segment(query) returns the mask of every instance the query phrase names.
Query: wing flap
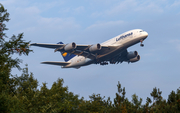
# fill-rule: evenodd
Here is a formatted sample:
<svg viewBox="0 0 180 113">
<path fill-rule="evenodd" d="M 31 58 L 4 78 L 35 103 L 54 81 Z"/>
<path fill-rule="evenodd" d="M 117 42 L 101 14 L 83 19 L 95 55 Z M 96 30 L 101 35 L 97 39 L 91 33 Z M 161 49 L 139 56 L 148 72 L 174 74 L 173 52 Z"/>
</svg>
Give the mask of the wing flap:
<svg viewBox="0 0 180 113">
<path fill-rule="evenodd" d="M 45 62 L 41 62 L 41 64 L 48 64 L 52 65 L 65 66 L 71 63 L 69 62 L 61 62 L 51 61 L 47 61 Z"/>
</svg>

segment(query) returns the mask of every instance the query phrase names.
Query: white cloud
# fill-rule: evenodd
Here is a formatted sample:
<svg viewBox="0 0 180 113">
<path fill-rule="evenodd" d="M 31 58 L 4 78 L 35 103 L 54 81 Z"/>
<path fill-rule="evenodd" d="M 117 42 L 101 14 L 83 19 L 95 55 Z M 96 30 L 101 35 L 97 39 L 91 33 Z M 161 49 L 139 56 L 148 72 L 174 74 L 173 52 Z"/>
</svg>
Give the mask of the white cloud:
<svg viewBox="0 0 180 113">
<path fill-rule="evenodd" d="M 81 27 L 80 25 L 76 23 L 75 19 L 70 17 L 45 17 L 40 14 L 47 12 L 46 11 L 46 10 L 56 5 L 55 2 L 53 2 L 48 5 L 48 3 L 45 3 L 41 4 L 36 2 L 33 4 L 32 5 L 26 4 L 26 2 L 22 3 L 26 6 L 16 5 L 18 4 L 14 1 L 9 1 L 8 3 L 7 1 L 8 7 L 7 7 L 9 14 L 10 12 L 10 18 L 11 20 L 7 23 L 7 27 L 11 29 L 8 31 L 7 31 L 10 35 L 24 32 L 26 38 L 29 38 L 26 40 L 38 41 L 43 39 L 46 42 L 50 40 L 49 38 L 56 40 L 60 37 L 64 39 L 63 40 L 68 37 L 69 37 L 78 31 Z M 76 8 L 76 10 L 77 12 L 83 10 L 83 7 L 78 7 L 80 8 Z M 44 6 L 45 8 L 42 7 Z"/>
<path fill-rule="evenodd" d="M 31 15 L 35 15 L 40 13 L 42 11 L 38 10 L 40 9 L 34 6 L 30 6 L 32 7 L 22 8 L 19 7 L 14 10 L 16 10 L 16 14 L 22 14 L 25 15 L 23 14 Z"/>
<path fill-rule="evenodd" d="M 109 16 L 107 17 L 112 16 L 122 15 L 127 16 L 128 14 L 128 13 L 145 14 L 150 14 L 148 13 L 154 14 L 163 13 L 165 9 L 166 8 L 162 7 L 162 5 L 167 4 L 166 0 L 160 0 L 154 1 L 148 0 L 144 1 L 134 0 L 124 0 L 122 1 L 121 1 L 117 2 L 119 1 L 114 2 L 113 6 L 112 4 L 113 2 L 108 6 L 107 7 L 104 11 L 97 11 L 92 13 L 91 16 L 92 17 L 94 17 Z M 125 14 L 127 15 L 124 15 Z"/>
<path fill-rule="evenodd" d="M 97 22 L 97 23 L 92 25 L 86 28 L 88 29 L 85 30 L 94 29 L 100 29 L 107 28 L 115 26 L 118 26 L 124 24 L 125 22 L 121 20 L 117 21 L 113 21 L 105 22 Z"/>
<path fill-rule="evenodd" d="M 62 31 L 74 29 L 79 29 L 80 27 L 79 25 L 75 23 L 75 21 L 71 18 L 49 18 L 41 17 L 37 17 L 37 20 L 26 20 L 30 22 L 28 23 L 33 23 L 34 21 L 34 24 L 32 25 L 27 26 L 27 28 L 23 28 L 26 30 L 24 31 L 32 32 L 36 32 L 37 30 L 39 31 L 43 30 L 42 31 L 44 30 L 45 31 L 49 30 L 47 31 Z"/>
<path fill-rule="evenodd" d="M 83 31 L 85 35 L 84 34 L 83 39 L 84 37 L 89 40 L 83 40 L 82 41 L 86 43 L 94 43 L 97 42 L 95 43 L 99 42 L 100 43 L 110 39 L 111 38 L 115 36 L 119 35 L 120 31 L 122 32 L 121 29 L 122 31 L 122 27 L 120 26 L 125 26 L 126 22 L 121 20 L 117 20 L 119 21 L 104 21 L 96 22 L 96 23 L 91 25 L 88 27 Z M 90 40 L 88 39 L 92 39 Z"/>
<path fill-rule="evenodd" d="M 175 0 L 173 4 L 169 6 L 172 7 L 176 7 L 180 6 L 180 1 L 179 0 Z"/>
<path fill-rule="evenodd" d="M 110 15 L 114 15 L 118 14 L 131 10 L 137 6 L 137 2 L 134 0 L 127 0 L 120 2 L 115 6 L 105 12 L 105 14 Z"/>
<path fill-rule="evenodd" d="M 62 7 L 62 6 L 64 3 L 64 1 L 52 1 L 48 2 L 37 2 L 32 5 L 35 6 L 39 8 L 40 10 L 45 11 L 52 9 L 50 8 L 58 7 Z"/>
<path fill-rule="evenodd" d="M 5 6 L 5 8 L 9 6 L 14 7 L 18 4 L 18 5 L 22 6 L 26 6 L 28 2 L 26 1 L 28 0 L 5 0 L 0 2 Z"/>
<path fill-rule="evenodd" d="M 65 30 L 69 29 L 73 29 L 74 28 L 75 29 L 81 27 L 79 25 L 75 23 L 75 21 L 71 18 L 45 18 L 41 17 L 38 21 L 38 25 L 42 27 L 42 26 L 46 27 L 44 26 L 48 26 L 48 28 L 52 29 L 56 29 L 60 30 L 67 29 Z"/>
<path fill-rule="evenodd" d="M 1 2 L 5 7 L 6 8 L 11 9 L 22 8 L 33 7 L 37 7 L 39 10 L 44 11 L 48 10 L 57 6 L 59 7 L 63 5 L 64 3 L 64 1 L 49 1 L 51 2 L 37 1 L 35 2 L 27 0 L 5 0 Z"/>
<path fill-rule="evenodd" d="M 81 6 L 76 8 L 75 7 L 74 12 L 78 14 L 84 12 L 84 10 L 85 10 L 83 6 Z"/>
<path fill-rule="evenodd" d="M 28 25 L 27 26 L 22 28 L 21 31 L 27 34 L 28 38 L 34 42 L 39 42 L 43 40 L 43 42 L 53 42 L 59 40 L 65 41 L 69 40 L 68 37 L 74 38 L 72 37 L 71 37 L 74 33 L 78 32 L 79 28 L 80 30 L 80 25 L 75 22 L 73 18 L 53 18 L 37 17 L 37 21 L 35 18 L 34 20 L 28 19 L 29 23 L 33 23 L 34 21 L 34 24 Z"/>
<path fill-rule="evenodd" d="M 103 15 L 103 12 L 93 12 L 90 16 L 90 17 L 95 18 L 99 17 Z"/>
<path fill-rule="evenodd" d="M 148 2 L 146 3 L 144 3 L 135 8 L 135 11 L 142 13 L 142 12 L 145 13 L 162 13 L 164 11 L 163 8 L 161 8 L 158 4 L 151 2 L 150 3 Z"/>
<path fill-rule="evenodd" d="M 94 6 L 95 4 L 102 5 L 107 5 L 111 4 L 115 2 L 118 2 L 120 0 L 91 0 Z"/>
<path fill-rule="evenodd" d="M 105 10 L 101 12 L 99 12 L 97 11 L 91 14 L 91 17 L 95 17 L 106 16 L 112 16 L 127 12 L 128 11 L 129 11 L 135 7 L 136 7 L 137 2 L 134 0 L 124 0 L 126 1 L 117 2 L 119 3 L 115 2 L 116 4 L 111 5 L 111 7 L 109 7 L 107 6 L 106 10 Z"/>
<path fill-rule="evenodd" d="M 63 14 L 69 13 L 76 14 L 74 15 L 79 14 L 83 14 L 81 13 L 85 12 L 85 8 L 82 6 L 78 6 L 80 7 L 72 8 L 69 7 L 63 8 L 58 12 L 61 13 L 65 13 Z"/>
</svg>

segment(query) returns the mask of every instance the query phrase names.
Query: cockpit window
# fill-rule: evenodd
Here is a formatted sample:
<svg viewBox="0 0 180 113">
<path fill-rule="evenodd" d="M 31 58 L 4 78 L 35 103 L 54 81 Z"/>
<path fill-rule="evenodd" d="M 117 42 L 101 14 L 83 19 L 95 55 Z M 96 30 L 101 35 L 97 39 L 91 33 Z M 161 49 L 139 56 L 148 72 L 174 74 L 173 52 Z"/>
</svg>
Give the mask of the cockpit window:
<svg viewBox="0 0 180 113">
<path fill-rule="evenodd" d="M 144 31 L 139 31 L 142 32 Z"/>
</svg>

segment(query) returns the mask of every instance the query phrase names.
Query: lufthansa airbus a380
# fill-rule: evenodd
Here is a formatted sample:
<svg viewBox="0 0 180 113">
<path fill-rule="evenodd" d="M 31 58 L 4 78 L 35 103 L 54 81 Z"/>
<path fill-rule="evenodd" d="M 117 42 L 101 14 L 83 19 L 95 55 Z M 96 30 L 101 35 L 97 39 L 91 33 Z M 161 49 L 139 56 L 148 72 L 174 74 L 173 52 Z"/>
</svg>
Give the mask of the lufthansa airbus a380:
<svg viewBox="0 0 180 113">
<path fill-rule="evenodd" d="M 135 29 L 126 32 L 111 39 L 107 41 L 100 44 L 99 43 L 91 45 L 80 45 L 73 42 L 68 44 L 64 44 L 61 42 L 54 44 L 35 43 L 29 44 L 32 46 L 36 46 L 54 49 L 55 53 L 57 51 L 61 52 L 62 55 L 65 61 L 65 62 L 52 61 L 42 62 L 42 64 L 48 64 L 61 66 L 63 68 L 79 68 L 82 66 L 90 65 L 91 64 L 95 64 L 106 65 L 110 63 L 111 64 L 121 63 L 124 61 L 129 63 L 133 63 L 138 61 L 140 60 L 140 56 L 139 56 L 137 51 L 134 51 L 128 52 L 127 49 L 129 47 L 140 42 L 142 47 L 145 46 L 141 43 L 148 37 L 148 33 L 147 32 L 142 30 L 143 29 Z"/>
</svg>

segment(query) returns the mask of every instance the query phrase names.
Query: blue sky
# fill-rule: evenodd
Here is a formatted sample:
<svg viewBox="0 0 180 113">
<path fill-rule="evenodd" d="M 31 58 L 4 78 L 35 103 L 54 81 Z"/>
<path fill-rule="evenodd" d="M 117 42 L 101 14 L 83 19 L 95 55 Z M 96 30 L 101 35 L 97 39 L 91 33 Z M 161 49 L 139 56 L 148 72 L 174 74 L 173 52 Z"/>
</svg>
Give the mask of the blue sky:
<svg viewBox="0 0 180 113">
<path fill-rule="evenodd" d="M 59 66 L 43 65 L 39 63 L 43 61 L 63 61 L 63 60 L 59 52 L 54 53 L 55 50 L 35 47 L 30 47 L 35 52 L 26 57 L 22 56 L 23 62 L 22 67 L 27 63 L 29 68 L 29 71 L 34 73 L 34 77 L 38 79 L 40 85 L 44 82 L 49 83 L 46 85 L 50 88 L 53 83 L 59 78 L 64 78 L 64 86 L 68 86 L 70 91 L 86 99 L 92 94 L 101 94 L 101 96 L 109 97 L 113 100 L 117 91 L 116 85 L 120 80 L 121 86 L 126 88 L 126 96 L 131 101 L 131 96 L 135 93 L 145 101 L 146 97 L 149 97 L 154 87 L 160 88 L 162 95 L 166 100 L 172 90 L 175 90 L 180 87 L 180 60 L 179 62 L 180 54 L 180 0 L 121 0 L 75 0 L 77 1 L 64 0 L 4 0 L 0 1 L 8 11 L 10 14 L 10 21 L 6 24 L 10 31 L 6 31 L 8 36 L 16 35 L 23 32 L 24 34 L 24 39 L 33 43 L 56 43 L 60 41 L 66 43 L 75 42 L 78 44 L 94 44 L 103 42 L 120 34 L 126 31 L 138 28 L 147 31 L 149 34 L 148 38 L 144 41 L 145 46 L 143 48 L 138 44 L 129 48 L 128 51 L 137 50 L 142 59 L 138 62 L 129 64 L 125 63 L 115 65 L 102 66 L 98 65 L 92 65 L 78 69 L 61 69 Z M 17 70 L 13 70 L 14 73 L 20 74 Z"/>
</svg>

